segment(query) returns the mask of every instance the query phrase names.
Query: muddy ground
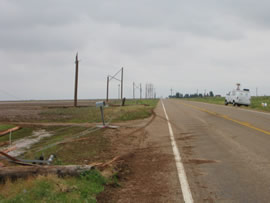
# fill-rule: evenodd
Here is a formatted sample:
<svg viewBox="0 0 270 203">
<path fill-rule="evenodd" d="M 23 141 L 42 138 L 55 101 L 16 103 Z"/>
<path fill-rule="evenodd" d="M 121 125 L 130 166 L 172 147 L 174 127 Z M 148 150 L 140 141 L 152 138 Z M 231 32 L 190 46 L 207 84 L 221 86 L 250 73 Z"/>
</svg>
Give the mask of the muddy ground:
<svg viewBox="0 0 270 203">
<path fill-rule="evenodd" d="M 87 164 L 96 163 L 100 161 L 104 162 L 109 161 L 116 157 L 122 157 L 105 167 L 100 169 L 105 176 L 114 175 L 118 178 L 118 184 L 110 185 L 106 186 L 104 192 L 98 195 L 97 200 L 102 203 L 109 202 L 111 203 L 116 202 L 122 203 L 133 202 L 149 203 L 154 202 L 181 202 L 182 196 L 180 188 L 170 141 L 167 123 L 164 119 L 162 108 L 158 107 L 152 117 L 142 120 L 130 121 L 118 124 L 122 127 L 115 129 L 106 129 L 103 133 L 104 138 L 108 139 L 110 144 L 98 156 L 92 157 L 86 160 L 80 160 L 81 163 Z M 39 116 L 39 112 L 44 108 L 48 108 L 49 103 L 41 104 L 33 102 L 32 104 L 18 105 L 9 103 L 0 105 L 0 121 L 9 121 L 15 118 L 16 121 L 21 121 L 20 115 L 24 117 L 27 116 L 32 119 Z M 83 140 L 81 144 L 90 144 L 92 140 Z M 52 101 L 49 105 L 52 108 L 58 105 Z M 187 141 L 183 137 L 183 142 Z M 191 148 L 186 150 L 190 152 Z M 3 115 L 7 115 L 6 119 Z M 14 113 L 16 116 L 12 117 Z"/>
</svg>

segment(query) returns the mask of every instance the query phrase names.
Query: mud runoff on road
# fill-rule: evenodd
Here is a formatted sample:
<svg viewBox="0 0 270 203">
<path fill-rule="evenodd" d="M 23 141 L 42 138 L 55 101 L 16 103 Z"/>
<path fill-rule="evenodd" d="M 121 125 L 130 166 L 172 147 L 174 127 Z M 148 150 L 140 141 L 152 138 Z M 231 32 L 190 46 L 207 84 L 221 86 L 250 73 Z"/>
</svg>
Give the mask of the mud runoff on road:
<svg viewBox="0 0 270 203">
<path fill-rule="evenodd" d="M 161 202 L 177 202 L 181 201 L 182 196 L 175 167 L 174 157 L 172 153 L 170 140 L 169 138 L 167 124 L 164 120 L 154 116 L 153 118 L 146 121 L 147 127 L 135 128 L 122 128 L 116 131 L 108 130 L 104 133 L 112 133 L 111 138 L 111 143 L 116 143 L 112 146 L 112 151 L 116 156 L 120 155 L 121 159 L 114 163 L 113 170 L 118 179 L 118 184 L 107 185 L 102 193 L 98 195 L 97 199 L 99 203 L 116 202 L 120 203 L 133 202 L 147 203 L 152 202 L 158 203 Z"/>
<path fill-rule="evenodd" d="M 115 185 L 111 185 L 105 188 L 105 191 L 98 196 L 98 202 L 162 202 L 163 196 L 167 196 L 168 190 L 167 186 L 163 184 L 156 184 L 162 182 L 161 179 L 165 177 L 163 177 L 158 174 L 158 171 L 164 171 L 167 167 L 170 160 L 170 155 L 163 154 L 159 154 L 155 149 L 150 146 L 147 147 L 147 140 L 146 142 L 147 134 L 145 130 L 141 130 L 143 131 L 138 132 L 132 136 L 127 138 L 131 140 L 128 142 L 118 151 L 125 151 L 126 155 L 122 156 L 120 161 L 116 163 L 114 171 L 117 171 L 117 177 L 119 181 L 120 187 L 115 187 Z"/>
</svg>

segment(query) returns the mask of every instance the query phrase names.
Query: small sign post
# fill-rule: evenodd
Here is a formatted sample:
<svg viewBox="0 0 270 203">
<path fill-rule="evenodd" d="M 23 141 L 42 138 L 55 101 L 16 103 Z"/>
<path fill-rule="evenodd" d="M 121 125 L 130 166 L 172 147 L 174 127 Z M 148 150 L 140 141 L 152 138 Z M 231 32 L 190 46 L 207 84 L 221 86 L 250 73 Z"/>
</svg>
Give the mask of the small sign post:
<svg viewBox="0 0 270 203">
<path fill-rule="evenodd" d="M 105 123 L 104 115 L 104 111 L 105 103 L 104 101 L 98 101 L 100 102 L 96 102 L 96 107 L 98 108 L 99 106 L 101 113 L 102 125 L 97 125 L 97 127 L 102 128 L 110 128 L 115 129 L 120 127 L 118 126 L 112 126 Z"/>
</svg>

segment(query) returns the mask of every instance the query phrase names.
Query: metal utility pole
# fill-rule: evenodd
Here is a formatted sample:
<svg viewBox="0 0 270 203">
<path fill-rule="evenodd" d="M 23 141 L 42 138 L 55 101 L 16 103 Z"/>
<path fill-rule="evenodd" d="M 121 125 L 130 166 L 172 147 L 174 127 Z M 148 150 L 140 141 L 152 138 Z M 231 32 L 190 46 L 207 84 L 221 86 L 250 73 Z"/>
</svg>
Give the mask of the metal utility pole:
<svg viewBox="0 0 270 203">
<path fill-rule="evenodd" d="M 118 84 L 118 99 L 120 99 L 120 84 Z"/>
<path fill-rule="evenodd" d="M 153 99 L 154 97 L 154 86 L 155 85 L 151 84 L 151 95 Z"/>
<path fill-rule="evenodd" d="M 121 101 L 123 98 L 123 68 L 122 66 L 121 73 Z"/>
<path fill-rule="evenodd" d="M 152 96 L 152 84 L 149 84 L 149 97 L 151 100 Z"/>
<path fill-rule="evenodd" d="M 149 93 L 149 84 L 146 84 L 146 99 L 148 99 Z"/>
<path fill-rule="evenodd" d="M 123 97 L 123 68 L 122 68 L 112 76 L 110 75 L 107 76 L 107 86 L 106 99 L 107 103 L 109 99 L 109 84 L 111 80 L 116 80 L 120 82 L 120 83 L 118 86 L 118 98 L 120 98 L 120 84 L 121 84 L 121 100 Z M 116 77 L 121 71 L 121 79 L 119 79 Z"/>
<path fill-rule="evenodd" d="M 109 79 L 110 81 L 109 76 L 107 76 L 107 87 L 106 96 L 106 100 L 107 104 L 109 100 Z"/>
<path fill-rule="evenodd" d="M 147 84 L 147 100 L 149 97 L 149 84 Z"/>
<path fill-rule="evenodd" d="M 133 99 L 135 99 L 135 83 L 133 81 Z"/>
<path fill-rule="evenodd" d="M 75 85 L 74 100 L 74 106 L 77 107 L 77 100 L 78 86 L 78 70 L 79 66 L 78 53 L 76 54 L 75 63 Z"/>
<path fill-rule="evenodd" d="M 142 99 L 142 86 L 140 82 L 140 99 Z"/>
<path fill-rule="evenodd" d="M 148 89 L 148 98 L 152 99 L 151 98 L 151 84 L 149 84 Z"/>
</svg>

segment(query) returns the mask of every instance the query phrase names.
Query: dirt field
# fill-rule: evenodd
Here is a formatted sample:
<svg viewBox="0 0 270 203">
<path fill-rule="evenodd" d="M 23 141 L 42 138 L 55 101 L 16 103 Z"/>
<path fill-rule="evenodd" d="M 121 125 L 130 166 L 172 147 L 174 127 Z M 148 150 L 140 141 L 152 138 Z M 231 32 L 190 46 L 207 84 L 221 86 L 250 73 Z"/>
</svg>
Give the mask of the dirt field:
<svg viewBox="0 0 270 203">
<path fill-rule="evenodd" d="M 45 110 L 49 109 L 58 108 L 63 108 L 72 107 L 73 105 L 73 101 L 69 100 L 65 100 L 61 101 L 57 100 L 59 101 L 13 101 L 7 102 L 9 101 L 4 101 L 0 102 L 0 122 L 19 122 L 32 121 L 36 121 L 41 119 L 40 113 Z M 95 106 L 95 104 L 96 100 L 81 100 L 79 101 L 78 102 L 78 106 L 83 107 Z"/>
</svg>

